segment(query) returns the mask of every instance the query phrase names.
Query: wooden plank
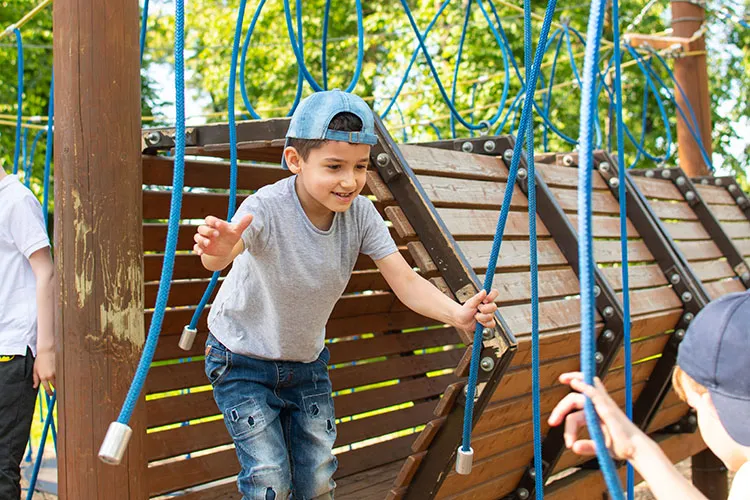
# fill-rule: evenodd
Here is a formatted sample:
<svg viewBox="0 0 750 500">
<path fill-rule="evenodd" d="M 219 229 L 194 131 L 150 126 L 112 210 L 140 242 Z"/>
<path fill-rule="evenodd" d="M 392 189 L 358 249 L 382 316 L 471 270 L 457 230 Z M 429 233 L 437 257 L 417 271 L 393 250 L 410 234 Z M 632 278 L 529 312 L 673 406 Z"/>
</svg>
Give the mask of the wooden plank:
<svg viewBox="0 0 750 500">
<path fill-rule="evenodd" d="M 334 391 L 363 386 L 396 379 L 422 375 L 433 371 L 454 368 L 463 354 L 463 349 L 454 349 L 448 351 L 403 357 L 399 356 L 376 362 L 344 367 L 330 370 L 330 377 Z M 146 394 L 156 394 L 186 388 L 206 386 L 208 382 L 204 372 L 204 364 L 201 360 L 183 363 L 152 367 L 146 381 Z"/>
<path fill-rule="evenodd" d="M 726 261 L 716 261 L 691 262 L 690 266 L 692 270 L 701 281 L 706 282 L 735 276 L 734 272 Z"/>
<path fill-rule="evenodd" d="M 528 241 L 503 241 L 497 265 L 497 270 L 514 270 L 520 268 L 529 268 Z M 476 270 L 481 271 L 486 270 L 491 248 L 491 243 L 486 241 L 459 241 L 459 247 L 471 266 Z M 539 266 L 558 266 L 567 265 L 567 261 L 553 240 L 539 239 L 538 244 L 538 260 Z"/>
<path fill-rule="evenodd" d="M 583 500 L 600 500 L 607 490 L 601 471 L 595 471 L 583 471 L 555 482 L 546 488 L 545 497 L 551 500 L 566 500 L 572 498 Z M 694 434 L 664 436 L 657 441 L 673 463 L 681 461 L 694 455 L 706 447 L 699 433 Z M 625 480 L 626 467 L 622 467 L 617 470 L 621 481 Z M 643 479 L 636 472 L 636 483 Z"/>
<path fill-rule="evenodd" d="M 634 363 L 646 358 L 657 355 L 662 353 L 666 344 L 669 339 L 669 334 L 661 333 L 636 342 L 631 342 L 631 355 Z M 624 350 L 620 349 L 612 363 L 612 368 L 619 368 L 624 366 Z"/>
<path fill-rule="evenodd" d="M 667 280 L 660 268 L 657 264 L 648 264 L 646 265 L 629 265 L 628 269 L 629 273 L 629 286 L 632 291 L 640 288 L 665 285 L 667 284 Z M 622 291 L 622 267 L 601 267 L 599 270 L 615 291 Z"/>
<path fill-rule="evenodd" d="M 575 299 L 544 302 L 539 303 L 539 332 L 572 327 L 580 323 L 580 299 Z M 509 306 L 500 306 L 498 310 L 516 337 L 531 333 L 531 306 L 526 304 Z M 601 318 L 597 315 L 597 321 Z"/>
<path fill-rule="evenodd" d="M 592 220 L 592 230 L 594 238 L 616 238 L 620 239 L 621 233 L 619 217 L 593 215 Z M 626 223 L 628 239 L 641 237 L 631 222 L 627 219 Z M 569 218 L 574 228 L 578 230 L 578 217 L 570 214 Z"/>
<path fill-rule="evenodd" d="M 598 264 L 622 263 L 621 249 L 621 245 L 620 241 L 606 240 L 594 240 L 594 258 Z M 628 241 L 628 258 L 630 262 L 651 262 L 655 260 L 645 243 L 641 240 Z"/>
<path fill-rule="evenodd" d="M 417 174 L 437 175 L 448 177 L 456 177 L 468 179 L 494 180 L 501 181 L 507 180 L 507 169 L 504 163 L 500 158 L 433 148 L 411 145 L 401 145 L 400 149 L 410 168 Z"/>
<path fill-rule="evenodd" d="M 538 275 L 539 299 L 559 298 L 578 294 L 580 290 L 577 276 L 571 267 L 566 269 L 541 270 Z M 493 281 L 493 287 L 499 291 L 498 304 L 507 304 L 522 301 L 527 301 L 531 298 L 530 287 L 530 271 L 521 271 L 496 274 Z M 484 275 L 478 275 L 480 282 L 484 282 Z"/>
<path fill-rule="evenodd" d="M 143 223 L 143 250 L 146 252 L 163 252 L 166 245 L 167 225 L 159 223 Z M 192 249 L 194 242 L 193 237 L 197 230 L 198 225 L 190 224 L 180 224 L 178 232 L 177 249 L 182 250 L 188 250 Z"/>
<path fill-rule="evenodd" d="M 401 468 L 402 461 L 398 460 L 382 465 L 372 467 L 361 472 L 336 479 L 337 484 L 335 493 L 337 498 L 364 500 L 383 500 L 391 489 Z"/>
<path fill-rule="evenodd" d="M 595 191 L 592 192 L 592 210 L 594 214 L 619 215 L 619 205 L 616 199 L 609 191 Z M 560 206 L 566 213 L 573 213 L 577 212 L 577 190 L 568 188 L 551 187 L 550 190 Z"/>
<path fill-rule="evenodd" d="M 677 187 L 674 185 L 673 181 L 653 178 L 649 178 L 641 176 L 631 176 L 633 181 L 645 197 L 652 199 L 657 199 L 683 201 L 684 197 Z"/>
<path fill-rule="evenodd" d="M 238 473 L 240 469 L 234 448 L 187 459 L 169 462 L 156 466 L 149 466 L 146 477 L 150 496 L 154 496 L 163 494 L 227 477 Z"/>
<path fill-rule="evenodd" d="M 440 177 L 429 175 L 417 175 L 418 180 L 431 202 L 437 207 L 466 208 L 489 208 L 498 209 L 502 204 L 505 191 L 507 184 L 503 182 L 495 182 L 479 180 Z M 527 210 L 528 204 L 527 198 L 517 185 L 511 200 L 511 209 Z"/>
<path fill-rule="evenodd" d="M 560 187 L 577 188 L 578 184 L 578 168 L 544 164 L 538 167 L 537 171 L 549 186 L 554 187 Z M 602 190 L 609 189 L 602 177 L 596 172 L 592 177 L 592 187 L 596 190 Z"/>
<path fill-rule="evenodd" d="M 186 159 L 185 164 L 185 186 L 218 189 L 229 189 L 230 169 L 230 162 Z M 238 165 L 237 182 L 238 188 L 244 190 L 254 190 L 287 177 L 292 173 L 282 168 L 278 165 L 274 166 L 240 164 Z M 143 155 L 143 184 L 148 185 L 172 186 L 173 180 L 174 158 L 161 156 Z"/>
<path fill-rule="evenodd" d="M 674 202 L 658 200 L 648 200 L 648 204 L 656 216 L 663 220 L 665 219 L 688 220 L 698 220 L 697 216 L 687 202 Z"/>
<path fill-rule="evenodd" d="M 432 412 L 436 401 L 419 402 L 408 408 L 383 413 L 365 418 L 343 422 L 337 424 L 337 437 L 334 447 L 342 446 L 389 434 L 395 432 L 420 426 L 426 424 L 433 416 Z"/>
<path fill-rule="evenodd" d="M 724 205 L 735 205 L 736 203 L 734 199 L 725 187 L 712 186 L 695 183 L 695 187 L 701 197 L 706 203 L 711 205 L 715 204 Z"/>
<path fill-rule="evenodd" d="M 437 208 L 437 212 L 445 224 L 448 230 L 455 239 L 463 239 L 480 238 L 493 239 L 495 233 L 500 212 L 495 210 L 485 210 L 454 208 Z M 529 237 L 529 221 L 528 214 L 524 212 L 509 212 L 506 222 L 504 237 Z M 549 236 L 549 232 L 537 215 L 537 235 L 542 237 Z"/>
<path fill-rule="evenodd" d="M 205 219 L 209 214 L 221 218 L 226 218 L 229 198 L 228 194 L 210 193 L 187 193 L 183 193 L 182 207 L 180 214 L 180 219 Z M 143 190 L 143 219 L 168 219 L 170 210 L 171 191 L 159 191 Z M 237 195 L 236 202 L 238 207 L 248 195 Z"/>
<path fill-rule="evenodd" d="M 677 241 L 676 245 L 683 254 L 684 254 L 688 261 L 701 260 L 718 259 L 724 257 L 718 246 L 712 240 L 704 240 L 702 241 Z"/>
<path fill-rule="evenodd" d="M 710 236 L 701 223 L 696 221 L 680 221 L 678 222 L 667 222 L 663 225 L 667 230 L 670 236 L 675 240 L 703 240 L 710 239 Z"/>
<path fill-rule="evenodd" d="M 690 408 L 686 403 L 679 403 L 681 404 L 662 409 L 657 413 L 647 429 L 648 432 L 654 432 L 665 427 L 673 424 L 679 421 L 689 412 Z"/>
<path fill-rule="evenodd" d="M 237 489 L 237 484 L 235 478 L 231 478 L 231 482 L 205 488 L 195 489 L 195 490 L 180 496 L 180 500 L 241 500 L 241 496 Z"/>
<path fill-rule="evenodd" d="M 378 466 L 398 460 L 402 460 L 411 455 L 411 444 L 416 437 L 416 434 L 413 434 L 391 439 L 368 446 L 337 454 L 339 465 L 333 479 L 335 479 L 368 470 Z"/>
<path fill-rule="evenodd" d="M 492 403 L 531 393 L 532 387 L 532 371 L 530 367 L 523 367 L 523 368 L 511 370 L 505 374 L 500 385 L 491 398 Z M 539 379 L 540 389 L 545 389 L 557 386 L 559 385 L 558 377 L 563 373 L 579 370 L 580 363 L 579 356 L 575 355 L 567 357 L 540 364 L 539 373 Z"/>
<path fill-rule="evenodd" d="M 716 218 L 721 221 L 746 221 L 747 217 L 741 209 L 736 205 L 715 205 L 711 207 L 711 211 Z"/>
<path fill-rule="evenodd" d="M 148 461 L 160 460 L 170 457 L 174 457 L 197 451 L 225 445 L 232 443 L 232 439 L 227 430 L 223 419 L 209 422 L 182 426 L 174 429 L 158 432 L 152 432 L 146 435 L 146 453 Z"/>
<path fill-rule="evenodd" d="M 442 417 L 430 421 L 426 423 L 424 428 L 412 445 L 412 451 L 416 453 L 426 453 L 432 441 L 440 428 L 448 417 Z"/>
<path fill-rule="evenodd" d="M 634 316 L 660 311 L 682 307 L 682 302 L 672 288 L 668 287 L 662 287 L 653 289 L 637 290 L 631 291 L 630 297 L 631 301 L 631 314 Z M 623 297 L 623 293 L 618 293 L 618 297 L 622 303 Z"/>
<path fill-rule="evenodd" d="M 722 228 L 730 238 L 737 239 L 750 238 L 750 221 L 741 221 L 735 222 L 725 221 L 721 223 Z"/>
<path fill-rule="evenodd" d="M 724 280 L 707 283 L 703 283 L 712 300 L 714 300 L 726 294 L 737 292 L 743 292 L 747 290 L 739 279 L 735 278 L 735 279 Z"/>
<path fill-rule="evenodd" d="M 651 336 L 674 328 L 679 321 L 684 311 L 682 307 L 666 311 L 661 311 L 632 317 L 631 326 L 631 332 L 632 338 L 637 338 Z"/>
<path fill-rule="evenodd" d="M 737 239 L 732 241 L 738 250 L 745 258 L 750 257 L 750 239 Z"/>
<path fill-rule="evenodd" d="M 201 279 L 197 280 L 184 280 L 172 282 L 167 303 L 167 307 L 197 305 L 206 290 L 210 280 Z M 159 286 L 159 282 L 152 282 L 144 285 L 144 306 L 147 308 L 154 308 Z M 223 280 L 220 280 L 209 299 L 209 303 L 213 302 L 216 295 Z"/>
<path fill-rule="evenodd" d="M 404 463 L 394 483 L 394 487 L 398 488 L 409 485 L 427 452 L 425 450 L 424 452 L 413 454 L 415 455 L 410 455 Z"/>
<path fill-rule="evenodd" d="M 461 343 L 461 339 L 455 328 L 448 327 L 421 331 L 399 332 L 378 335 L 372 338 L 343 341 L 327 344 L 330 352 L 330 365 L 336 365 L 357 360 L 368 359 L 391 355 L 409 353 L 428 348 L 457 345 Z"/>
<path fill-rule="evenodd" d="M 367 170 L 367 186 L 369 190 L 376 198 L 379 202 L 388 205 L 395 203 L 395 199 L 393 195 L 378 173 L 379 172 L 369 169 Z"/>
</svg>

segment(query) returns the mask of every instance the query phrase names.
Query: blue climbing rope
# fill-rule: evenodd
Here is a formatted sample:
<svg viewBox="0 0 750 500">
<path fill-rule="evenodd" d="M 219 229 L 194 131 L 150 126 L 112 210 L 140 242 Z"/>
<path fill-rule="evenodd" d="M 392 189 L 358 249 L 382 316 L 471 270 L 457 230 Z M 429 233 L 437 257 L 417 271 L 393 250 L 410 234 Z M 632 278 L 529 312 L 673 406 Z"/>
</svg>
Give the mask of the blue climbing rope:
<svg viewBox="0 0 750 500">
<path fill-rule="evenodd" d="M 534 61 L 529 73 L 529 84 L 526 88 L 526 97 L 521 117 L 521 123 L 517 140 L 515 144 L 502 205 L 488 264 L 483 288 L 489 293 L 491 289 L 513 193 L 522 152 L 524 139 L 532 113 L 533 96 L 535 92 L 537 80 L 557 0 L 550 0 L 547 6 L 535 55 Z M 471 449 L 471 431 L 473 423 L 474 397 L 477 380 L 478 368 L 481 352 L 483 327 L 478 323 L 474 333 L 472 356 L 468 381 L 463 427 L 462 451 L 468 453 Z M 480 6 L 483 0 L 477 0 Z"/>
<path fill-rule="evenodd" d="M 235 100 L 238 54 L 240 50 L 240 40 L 242 36 L 242 28 L 246 4 L 246 0 L 241 0 L 240 2 L 234 36 L 230 68 L 228 91 L 228 112 L 230 156 L 230 187 L 227 218 L 229 222 L 232 218 L 236 208 L 237 174 L 237 141 L 235 107 Z M 214 290 L 222 271 L 215 271 L 190 321 L 189 328 L 195 331 L 198 322 Z"/>
<path fill-rule="evenodd" d="M 35 154 L 38 141 L 45 132 L 45 130 L 39 130 L 35 135 L 31 146 L 31 150 L 24 164 L 24 182 L 26 187 L 30 187 L 30 183 L 33 170 L 33 161 Z"/>
<path fill-rule="evenodd" d="M 543 102 L 543 109 L 545 114 L 549 116 L 552 99 L 552 95 L 557 67 L 557 63 L 562 45 L 563 37 L 562 30 L 557 29 L 550 38 L 550 41 L 554 41 L 557 37 L 557 42 L 553 57 L 550 74 L 547 93 L 544 95 Z M 548 141 L 548 132 L 549 128 L 545 122 L 543 130 L 543 148 L 545 152 L 548 151 L 549 142 Z"/>
<path fill-rule="evenodd" d="M 140 58 L 141 66 L 142 63 L 145 46 L 146 37 L 149 6 L 149 0 L 144 0 L 144 6 L 143 4 L 142 14 L 140 36 L 139 40 Z"/>
<path fill-rule="evenodd" d="M 56 402 L 56 392 L 54 392 L 52 397 L 48 401 L 48 412 L 45 421 L 41 437 L 40 447 L 36 457 L 29 482 L 29 485 L 27 493 L 26 500 L 31 500 L 35 491 L 35 488 L 43 457 L 44 445 L 47 439 L 48 432 L 51 426 L 53 426 L 53 409 Z"/>
<path fill-rule="evenodd" d="M 455 108 L 456 100 L 456 95 L 458 84 L 458 75 L 463 52 L 463 48 L 471 15 L 471 10 L 472 0 L 467 0 L 464 19 L 456 55 L 451 92 L 451 102 Z M 456 139 L 455 117 L 451 112 L 450 119 L 450 125 L 452 137 Z M 471 125 L 473 125 L 473 104 L 472 109 Z"/>
<path fill-rule="evenodd" d="M 615 75 L 614 79 L 616 122 L 618 173 L 619 186 L 618 185 L 622 274 L 623 336 L 624 368 L 625 382 L 625 408 L 628 418 L 632 421 L 633 416 L 631 322 L 630 311 L 628 252 L 627 212 L 626 191 L 626 171 L 624 165 L 623 103 L 619 13 L 619 0 L 612 0 L 612 15 L 614 50 L 614 59 Z M 628 500 L 632 500 L 634 493 L 634 473 L 632 465 L 628 462 L 627 467 L 626 487 Z"/>
<path fill-rule="evenodd" d="M 592 208 L 593 128 L 596 118 L 596 83 L 600 40 L 602 33 L 606 0 L 595 0 L 591 5 L 587 32 L 580 117 L 579 154 L 578 217 L 579 278 L 581 295 L 581 365 L 585 382 L 590 385 L 594 384 L 595 368 L 595 324 L 594 269 L 592 225 Z M 606 447 L 598 416 L 592 402 L 587 397 L 584 407 L 589 434 L 595 443 L 597 458 L 611 496 L 617 500 L 623 500 L 622 490 L 613 462 Z"/>
<path fill-rule="evenodd" d="M 304 60 L 303 46 L 298 43 L 292 26 L 291 11 L 289 0 L 284 0 L 284 8 L 289 39 L 297 62 L 304 78 L 315 92 L 323 91 L 325 89 L 320 86 L 310 73 Z M 363 14 L 361 0 L 355 0 L 355 5 L 357 16 L 358 46 L 355 70 L 351 80 L 345 91 L 350 92 L 354 90 L 360 78 L 364 57 L 364 37 Z M 297 3 L 296 13 L 298 20 L 298 25 L 301 25 L 302 12 L 300 3 Z M 303 30 L 297 29 L 301 37 L 302 31 Z"/>
<path fill-rule="evenodd" d="M 54 66 L 51 73 L 50 86 L 48 104 L 47 126 L 46 133 L 46 140 L 45 159 L 43 179 L 43 211 L 45 223 L 48 224 L 49 212 L 49 194 L 50 186 L 51 168 L 53 153 L 54 136 L 53 132 L 54 116 Z"/>
<path fill-rule="evenodd" d="M 326 0 L 323 21 L 321 46 L 321 65 L 324 90 L 328 90 L 327 45 L 331 2 L 332 0 Z M 301 33 L 300 28 L 297 32 Z"/>
<path fill-rule="evenodd" d="M 543 489 L 544 482 L 542 462 L 541 400 L 540 395 L 539 358 L 538 266 L 537 245 L 536 210 L 535 164 L 534 151 L 534 129 L 533 110 L 530 109 L 531 117 L 528 121 L 526 132 L 526 151 L 527 167 L 529 243 L 530 267 L 531 319 L 532 395 L 532 415 L 533 421 L 534 475 L 536 500 L 543 500 L 544 496 Z M 532 45 L 531 0 L 524 0 L 524 64 L 526 68 L 526 81 L 533 83 L 536 88 L 536 83 L 531 74 L 532 68 Z M 545 44 L 540 41 L 539 45 L 540 49 Z"/>
<path fill-rule="evenodd" d="M 185 134 L 184 69 L 184 0 L 175 0 L 175 77 L 176 97 L 175 156 L 169 219 L 164 259 L 155 306 L 143 352 L 130 387 L 117 420 L 121 424 L 127 425 L 129 422 L 143 387 L 157 344 L 161 329 L 172 279 L 177 241 L 184 183 Z"/>
<path fill-rule="evenodd" d="M 13 29 L 15 36 L 17 48 L 17 112 L 15 137 L 13 174 L 18 174 L 21 143 L 21 134 L 23 110 L 24 74 L 24 67 L 23 46 L 22 37 L 19 29 L 17 27 Z"/>
</svg>

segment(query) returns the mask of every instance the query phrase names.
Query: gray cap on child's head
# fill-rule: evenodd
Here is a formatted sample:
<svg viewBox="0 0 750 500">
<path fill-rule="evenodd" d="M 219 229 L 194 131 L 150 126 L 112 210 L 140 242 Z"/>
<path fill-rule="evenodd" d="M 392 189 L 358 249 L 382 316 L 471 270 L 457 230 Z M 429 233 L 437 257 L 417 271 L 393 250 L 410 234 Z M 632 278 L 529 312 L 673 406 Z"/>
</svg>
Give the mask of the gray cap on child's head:
<svg viewBox="0 0 750 500">
<path fill-rule="evenodd" d="M 710 303 L 695 317 L 679 347 L 677 363 L 686 374 L 708 389 L 722 424 L 734 441 L 743 446 L 750 446 L 750 354 L 750 291 L 726 295 Z"/>
</svg>

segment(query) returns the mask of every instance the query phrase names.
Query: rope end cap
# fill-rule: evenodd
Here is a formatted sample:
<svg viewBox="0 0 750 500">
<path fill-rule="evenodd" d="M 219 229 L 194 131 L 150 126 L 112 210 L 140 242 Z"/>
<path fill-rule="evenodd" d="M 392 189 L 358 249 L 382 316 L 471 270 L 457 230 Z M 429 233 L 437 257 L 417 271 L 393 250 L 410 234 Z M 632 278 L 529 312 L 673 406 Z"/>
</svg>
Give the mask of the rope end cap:
<svg viewBox="0 0 750 500">
<path fill-rule="evenodd" d="M 121 462 L 127 448 L 133 430 L 127 425 L 116 421 L 111 423 L 108 429 L 99 451 L 98 456 L 102 462 L 112 465 L 119 465 Z"/>
<path fill-rule="evenodd" d="M 189 325 L 184 327 L 178 344 L 181 349 L 187 351 L 191 350 L 197 333 L 197 329 L 192 328 L 191 329 Z"/>
<path fill-rule="evenodd" d="M 471 473 L 473 460 L 474 451 L 472 447 L 468 451 L 464 451 L 462 447 L 459 446 L 456 457 L 456 473 L 463 475 L 467 475 Z"/>
</svg>

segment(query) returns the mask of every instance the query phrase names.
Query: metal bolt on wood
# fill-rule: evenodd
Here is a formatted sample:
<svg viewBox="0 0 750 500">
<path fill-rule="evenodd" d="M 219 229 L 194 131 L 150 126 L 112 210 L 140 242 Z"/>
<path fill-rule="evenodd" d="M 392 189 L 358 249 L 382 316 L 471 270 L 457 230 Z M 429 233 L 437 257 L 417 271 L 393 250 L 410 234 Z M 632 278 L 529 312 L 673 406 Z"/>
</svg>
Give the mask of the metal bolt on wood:
<svg viewBox="0 0 750 500">
<path fill-rule="evenodd" d="M 717 178 L 714 180 L 714 184 L 717 186 L 722 186 L 722 180 L 721 178 Z"/>
<path fill-rule="evenodd" d="M 649 170 L 645 172 L 645 176 L 648 178 L 650 178 L 654 177 L 654 174 L 652 170 Z"/>
<path fill-rule="evenodd" d="M 678 186 L 683 186 L 685 183 L 686 182 L 684 177 L 680 176 L 675 181 Z"/>
<path fill-rule="evenodd" d="M 616 188 L 619 187 L 619 180 L 617 177 L 613 177 L 609 179 L 609 184 L 612 188 Z"/>
<path fill-rule="evenodd" d="M 666 169 L 661 171 L 661 176 L 666 179 L 670 178 L 671 176 L 671 171 Z"/>
<path fill-rule="evenodd" d="M 604 339 L 608 341 L 612 341 L 614 338 L 614 333 L 612 330 L 608 329 L 603 332 Z"/>
<path fill-rule="evenodd" d="M 684 338 L 685 332 L 685 330 L 683 329 L 678 329 L 675 333 L 676 337 L 680 339 Z"/>
<path fill-rule="evenodd" d="M 379 153 L 376 160 L 381 167 L 385 166 L 390 162 L 390 158 L 388 154 L 384 153 Z"/>
<path fill-rule="evenodd" d="M 516 493 L 517 493 L 518 498 L 521 500 L 527 500 L 529 497 L 529 492 L 527 489 L 523 488 L 519 488 Z"/>
<path fill-rule="evenodd" d="M 462 143 L 462 144 L 461 148 L 463 152 L 468 153 L 472 152 L 473 150 L 473 145 L 472 143 L 467 141 L 467 142 Z"/>
<path fill-rule="evenodd" d="M 608 318 L 613 316 L 614 312 L 614 310 L 612 306 L 606 306 L 603 311 L 603 315 Z"/>
<path fill-rule="evenodd" d="M 563 158 L 563 164 L 566 166 L 572 166 L 574 163 L 573 157 L 569 155 L 565 155 Z"/>
<path fill-rule="evenodd" d="M 688 323 L 694 319 L 694 314 L 690 312 L 688 312 L 684 314 L 683 319 Z"/>
<path fill-rule="evenodd" d="M 496 147 L 495 141 L 491 140 L 487 140 L 486 142 L 485 140 L 483 147 L 485 151 L 489 153 L 494 151 Z"/>
<path fill-rule="evenodd" d="M 597 364 L 601 364 L 603 362 L 604 358 L 603 354 L 600 352 L 596 352 L 595 355 L 595 360 Z"/>
<path fill-rule="evenodd" d="M 481 360 L 480 364 L 483 371 L 488 372 L 492 370 L 494 368 L 495 364 L 494 360 L 490 357 L 485 357 Z"/>
<path fill-rule="evenodd" d="M 503 153 L 503 159 L 507 162 L 509 163 L 512 159 L 513 155 L 513 150 L 511 149 L 506 149 Z"/>
<path fill-rule="evenodd" d="M 695 193 L 692 191 L 687 191 L 684 196 L 687 201 L 693 201 L 695 198 Z"/>
<path fill-rule="evenodd" d="M 525 179 L 527 176 L 527 172 L 525 168 L 519 168 L 517 174 L 518 178 L 523 179 Z"/>
<path fill-rule="evenodd" d="M 609 172 L 610 168 L 610 166 L 608 162 L 601 162 L 599 166 L 599 170 L 602 172 Z"/>
<path fill-rule="evenodd" d="M 692 300 L 692 293 L 688 291 L 686 291 L 682 293 L 681 298 L 683 302 L 688 302 Z"/>
<path fill-rule="evenodd" d="M 680 283 L 681 279 L 680 275 L 676 273 L 675 273 L 670 276 L 670 282 L 674 285 L 676 285 Z"/>
</svg>

